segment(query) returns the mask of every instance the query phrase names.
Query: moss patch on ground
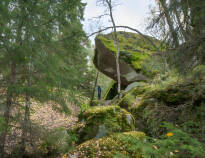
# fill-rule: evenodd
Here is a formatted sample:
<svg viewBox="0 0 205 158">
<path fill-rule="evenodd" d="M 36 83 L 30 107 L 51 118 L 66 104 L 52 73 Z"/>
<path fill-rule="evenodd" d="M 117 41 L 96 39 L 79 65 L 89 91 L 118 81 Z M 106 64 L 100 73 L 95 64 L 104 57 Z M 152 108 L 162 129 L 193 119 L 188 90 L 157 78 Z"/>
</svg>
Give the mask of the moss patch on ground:
<svg viewBox="0 0 205 158">
<path fill-rule="evenodd" d="M 79 133 L 80 133 L 79 139 L 81 143 L 82 142 L 83 142 L 90 139 L 95 137 L 100 138 L 100 137 L 108 135 L 115 132 L 123 132 L 135 130 L 134 122 L 135 122 L 133 117 L 130 113 L 123 109 L 118 106 L 96 106 L 98 107 L 94 107 L 90 108 L 83 113 L 81 114 L 80 119 L 81 121 L 85 122 L 85 124 L 84 128 L 81 128 Z"/>
<path fill-rule="evenodd" d="M 92 139 L 84 143 L 79 145 L 76 150 L 68 154 L 71 156 L 71 155 L 75 155 L 76 152 L 78 156 L 78 158 L 86 158 L 84 157 L 91 158 L 114 158 L 112 157 L 120 158 L 118 157 L 124 158 L 122 157 L 131 158 L 143 158 L 142 154 L 140 149 L 136 150 L 133 150 L 129 148 L 133 145 L 131 140 L 130 142 L 130 140 L 135 139 L 143 140 L 145 136 L 146 135 L 142 132 L 130 131 L 132 132 L 127 132 L 114 134 L 107 137 L 105 137 L 98 139 Z"/>
</svg>

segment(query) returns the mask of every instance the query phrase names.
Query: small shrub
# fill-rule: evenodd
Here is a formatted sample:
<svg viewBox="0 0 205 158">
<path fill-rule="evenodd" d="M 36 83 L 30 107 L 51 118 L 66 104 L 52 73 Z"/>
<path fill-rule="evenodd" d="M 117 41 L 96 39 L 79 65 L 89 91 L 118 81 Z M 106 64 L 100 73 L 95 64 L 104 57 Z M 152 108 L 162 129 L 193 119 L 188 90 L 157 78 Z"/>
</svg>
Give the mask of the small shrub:
<svg viewBox="0 0 205 158">
<path fill-rule="evenodd" d="M 58 129 L 51 130 L 47 135 L 47 136 L 41 145 L 41 149 L 42 153 L 46 154 L 47 155 L 56 155 L 68 152 L 72 147 L 73 143 L 73 142 L 77 141 L 77 140 L 76 136 L 72 133 L 67 132 L 65 128 L 56 128 Z"/>
</svg>

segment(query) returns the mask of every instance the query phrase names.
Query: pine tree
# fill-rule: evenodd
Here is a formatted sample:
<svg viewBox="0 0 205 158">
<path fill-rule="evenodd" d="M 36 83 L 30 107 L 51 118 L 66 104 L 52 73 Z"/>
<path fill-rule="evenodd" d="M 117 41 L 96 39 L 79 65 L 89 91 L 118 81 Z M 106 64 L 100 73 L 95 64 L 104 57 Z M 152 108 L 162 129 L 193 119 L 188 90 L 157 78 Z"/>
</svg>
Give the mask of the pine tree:
<svg viewBox="0 0 205 158">
<path fill-rule="evenodd" d="M 84 38 L 81 21 L 83 17 L 84 4 L 79 0 L 38 0 L 2 0 L 0 3 L 0 55 L 0 74 L 2 78 L 1 90 L 5 90 L 1 94 L 5 101 L 1 103 L 4 107 L 4 119 L 6 123 L 6 126 L 4 130 L 0 135 L 0 150 L 3 156 L 4 148 L 8 132 L 12 107 L 17 104 L 19 96 L 23 96 L 25 100 L 25 113 L 22 132 L 21 150 L 23 154 L 25 150 L 25 142 L 28 130 L 29 115 L 31 98 L 41 101 L 53 100 L 58 103 L 60 103 L 65 111 L 68 111 L 67 106 L 65 104 L 65 93 L 75 96 L 76 92 L 78 92 L 78 85 L 85 77 L 84 72 L 87 71 L 87 63 L 86 54 L 83 47 L 82 42 Z"/>
</svg>

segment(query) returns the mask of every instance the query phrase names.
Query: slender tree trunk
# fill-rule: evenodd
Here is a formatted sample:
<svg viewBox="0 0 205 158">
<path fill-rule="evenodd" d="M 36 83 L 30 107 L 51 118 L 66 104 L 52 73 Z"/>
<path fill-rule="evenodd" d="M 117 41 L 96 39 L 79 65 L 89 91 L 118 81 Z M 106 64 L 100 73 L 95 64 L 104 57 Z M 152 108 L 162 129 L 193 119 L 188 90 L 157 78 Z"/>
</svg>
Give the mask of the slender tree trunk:
<svg viewBox="0 0 205 158">
<path fill-rule="evenodd" d="M 25 145 L 28 132 L 28 127 L 30 119 L 30 96 L 29 92 L 26 93 L 26 97 L 25 112 L 24 121 L 23 123 L 22 134 L 21 138 L 22 136 L 21 140 L 22 138 L 21 143 L 21 154 L 24 155 L 25 151 L 25 146 L 27 145 Z"/>
<path fill-rule="evenodd" d="M 29 61 L 28 66 L 27 82 L 27 83 L 26 99 L 25 100 L 25 112 L 23 126 L 22 130 L 21 151 L 22 155 L 26 154 L 25 153 L 26 141 L 28 132 L 30 117 L 30 105 L 31 91 L 30 93 L 31 85 L 31 64 Z M 31 61 L 31 57 L 29 57 L 30 62 Z"/>
<path fill-rule="evenodd" d="M 108 5 L 110 14 L 109 14 L 113 25 L 114 33 L 114 40 L 117 47 L 116 58 L 116 64 L 117 78 L 118 87 L 117 89 L 119 99 L 120 97 L 121 85 L 120 72 L 119 57 L 119 51 L 120 53 L 119 45 L 119 41 L 117 35 L 116 27 L 115 22 L 113 17 L 112 8 L 112 1 L 110 0 L 106 0 L 106 2 Z"/>
<path fill-rule="evenodd" d="M 177 7 L 175 7 L 174 11 L 176 16 L 177 22 L 181 31 L 182 34 L 185 42 L 189 41 L 188 40 L 188 35 L 185 31 L 182 23 L 180 19 L 180 14 L 177 10 Z"/>
<path fill-rule="evenodd" d="M 94 85 L 92 94 L 90 102 L 90 106 L 93 106 L 93 101 L 96 87 L 99 75 L 99 71 L 98 71 L 96 76 L 95 83 Z"/>
<path fill-rule="evenodd" d="M 4 117 L 6 124 L 5 130 L 1 133 L 0 140 L 1 141 L 0 144 L 0 157 L 4 158 L 5 153 L 4 149 L 6 141 L 6 137 L 8 133 L 10 119 L 10 115 L 11 107 L 13 103 L 14 91 L 14 87 L 16 80 L 16 64 L 14 63 L 12 63 L 10 69 L 11 73 L 9 83 L 9 85 L 7 89 L 7 94 L 6 109 L 4 113 Z"/>
</svg>

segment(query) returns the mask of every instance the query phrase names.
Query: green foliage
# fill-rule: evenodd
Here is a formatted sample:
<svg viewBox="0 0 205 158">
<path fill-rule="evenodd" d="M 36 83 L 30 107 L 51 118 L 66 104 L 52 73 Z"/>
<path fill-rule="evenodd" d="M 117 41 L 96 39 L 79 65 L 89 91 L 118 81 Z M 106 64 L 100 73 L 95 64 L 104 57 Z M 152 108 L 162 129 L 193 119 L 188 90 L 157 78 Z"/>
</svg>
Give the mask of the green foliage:
<svg viewBox="0 0 205 158">
<path fill-rule="evenodd" d="M 89 104 L 83 103 L 82 103 L 80 107 L 81 109 L 81 113 L 83 113 L 90 107 Z"/>
<path fill-rule="evenodd" d="M 15 119 L 16 115 L 20 115 L 21 120 L 22 142 L 24 142 L 24 134 L 28 137 L 28 130 L 30 106 L 32 100 L 43 102 L 52 101 L 61 105 L 59 110 L 69 115 L 69 111 L 67 103 L 71 103 L 76 104 L 83 100 L 83 96 L 90 96 L 90 89 L 93 79 L 92 70 L 90 70 L 87 57 L 88 53 L 84 42 L 85 38 L 85 34 L 82 27 L 83 14 L 85 5 L 81 0 L 37 0 L 0 0 L 0 7 L 0 69 L 1 83 L 0 87 L 3 105 L 5 105 L 4 109 L 6 124 L 6 130 L 9 124 L 15 125 L 17 121 L 11 123 L 11 118 Z M 50 136 L 45 142 L 43 150 L 53 150 L 59 151 L 63 149 L 57 145 L 63 138 L 59 137 L 61 131 L 54 131 L 53 136 Z M 6 132 L 0 135 L 1 142 L 5 140 L 5 136 L 11 134 Z M 24 104 L 26 104 L 28 109 L 25 113 L 21 110 L 19 114 L 17 114 L 17 108 L 26 110 Z M 23 97 L 23 101 L 18 100 L 19 96 Z M 1 145 L 8 143 L 4 141 Z M 26 147 L 21 147 L 27 149 L 27 141 L 26 143 Z M 12 117 L 9 116 L 12 110 Z M 26 141 L 30 139 L 25 138 Z M 22 122 L 25 117 L 24 123 Z"/>
<path fill-rule="evenodd" d="M 130 144 L 131 139 L 132 140 L 136 140 L 136 142 L 135 143 L 145 138 L 145 134 L 142 132 L 131 131 L 131 132 L 118 133 L 110 135 L 111 136 L 101 138 L 99 139 L 93 139 L 89 140 L 84 143 L 77 146 L 76 150 L 73 151 L 69 154 L 71 155 L 75 154 L 76 151 L 78 153 L 78 157 L 81 158 L 87 157 L 92 158 L 98 157 L 101 158 L 114 158 L 112 157 L 119 158 L 133 158 L 131 157 L 139 158 L 143 158 L 142 153 L 141 155 L 141 150 L 137 150 L 135 151 L 130 149 L 133 144 Z"/>
<path fill-rule="evenodd" d="M 128 148 L 131 152 L 140 150 L 144 158 L 151 158 L 149 157 L 156 158 L 172 158 L 170 157 L 176 158 L 185 157 L 189 158 L 194 157 L 198 158 L 199 157 L 203 157 L 205 153 L 202 144 L 190 135 L 183 131 L 179 128 L 176 127 L 171 124 L 166 123 L 162 126 L 167 129 L 168 133 L 166 135 L 162 135 L 159 139 L 154 139 L 150 137 L 146 137 L 146 138 L 140 141 L 137 139 L 131 139 L 128 137 L 124 136 L 120 139 L 124 139 L 125 142 L 126 140 L 126 144 L 130 144 L 132 145 Z"/>
<path fill-rule="evenodd" d="M 151 13 L 152 13 L 150 17 L 151 21 L 148 27 L 149 30 L 153 31 L 153 34 L 167 43 L 167 47 L 162 51 L 168 52 L 165 58 L 165 63 L 169 65 L 169 67 L 178 69 L 180 74 L 186 74 L 194 69 L 197 65 L 204 64 L 205 59 L 204 50 L 205 43 L 204 45 L 205 17 L 204 11 L 205 5 L 205 1 L 198 0 L 176 1 L 162 0 L 158 0 L 160 1 L 156 1 L 156 6 Z M 165 56 L 162 53 L 161 56 Z M 186 28 L 183 27 L 186 25 Z"/>
<path fill-rule="evenodd" d="M 4 131 L 6 126 L 6 123 L 3 117 L 0 116 L 0 133 Z"/>
<path fill-rule="evenodd" d="M 2 10 L 0 18 L 1 23 L 0 36 L 0 50 L 1 70 L 4 80 L 10 78 L 12 70 L 17 73 L 12 77 L 16 79 L 15 83 L 10 90 L 15 96 L 28 94 L 29 92 L 31 98 L 41 101 L 53 100 L 61 104 L 63 110 L 67 111 L 65 104 L 66 97 L 69 97 L 70 101 L 77 102 L 75 95 L 85 95 L 87 88 L 91 86 L 87 76 L 90 76 L 90 72 L 87 63 L 87 54 L 86 49 L 82 47 L 81 43 L 84 39 L 85 36 L 82 27 L 81 21 L 83 17 L 84 4 L 80 0 L 64 1 L 56 2 L 58 1 L 20 1 L 4 0 L 0 2 Z M 11 63 L 16 66 L 10 70 Z M 78 85 L 87 85 L 85 89 Z M 9 9 L 12 5 L 13 9 Z"/>
<path fill-rule="evenodd" d="M 105 137 L 98 139 L 93 139 L 86 142 L 78 146 L 77 149 L 72 152 L 71 151 L 71 155 L 77 152 L 80 158 L 83 157 L 88 157 L 92 158 L 96 157 L 103 158 L 109 158 L 113 157 L 118 158 L 122 157 L 125 158 L 130 158 L 134 157 L 139 158 L 176 158 L 185 157 L 201 158 L 205 155 L 203 145 L 198 141 L 190 135 L 185 132 L 179 128 L 168 123 L 164 123 L 163 127 L 169 132 L 164 135 L 160 136 L 160 138 L 156 139 L 146 136 L 141 132 L 128 132 L 115 134 Z"/>
<path fill-rule="evenodd" d="M 66 129 L 62 128 L 56 128 L 58 129 L 54 129 L 47 133 L 47 136 L 42 141 L 40 149 L 43 154 L 51 155 L 54 156 L 60 154 L 65 153 L 72 149 L 73 146 L 76 141 L 77 143 L 77 138 L 75 134 L 70 132 L 67 132 Z"/>
</svg>

